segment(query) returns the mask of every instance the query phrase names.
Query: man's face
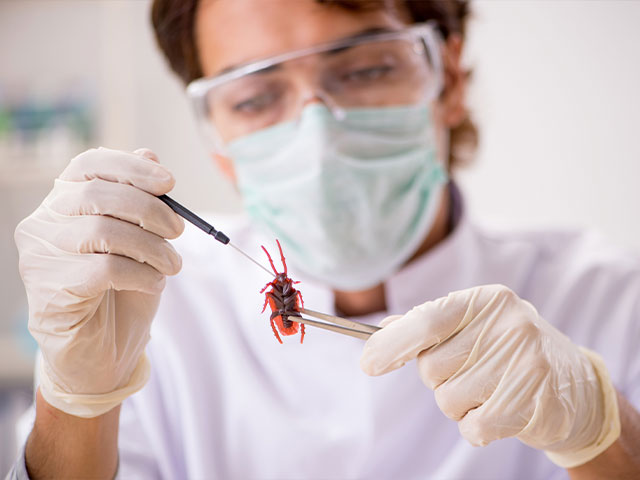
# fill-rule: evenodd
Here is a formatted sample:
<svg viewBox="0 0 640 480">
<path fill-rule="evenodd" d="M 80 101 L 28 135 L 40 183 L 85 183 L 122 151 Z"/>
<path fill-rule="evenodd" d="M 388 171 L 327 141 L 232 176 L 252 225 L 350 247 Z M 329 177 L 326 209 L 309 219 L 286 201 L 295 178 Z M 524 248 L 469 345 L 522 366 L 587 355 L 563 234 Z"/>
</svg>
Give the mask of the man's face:
<svg viewBox="0 0 640 480">
<path fill-rule="evenodd" d="M 385 30 L 401 28 L 410 22 L 406 12 L 395 9 L 360 10 L 353 11 L 332 5 L 328 6 L 311 0 L 202 0 L 196 16 L 196 42 L 203 73 L 205 77 L 213 76 L 241 64 L 346 38 L 362 33 L 379 29 Z M 233 166 L 229 159 L 216 154 L 216 162 L 229 177 L 234 177 Z M 447 127 L 447 118 L 439 105 L 434 105 L 434 121 L 442 127 Z M 389 104 L 398 103 L 389 98 Z M 447 72 L 447 81 L 452 75 Z M 443 104 L 442 98 L 438 103 Z"/>
</svg>

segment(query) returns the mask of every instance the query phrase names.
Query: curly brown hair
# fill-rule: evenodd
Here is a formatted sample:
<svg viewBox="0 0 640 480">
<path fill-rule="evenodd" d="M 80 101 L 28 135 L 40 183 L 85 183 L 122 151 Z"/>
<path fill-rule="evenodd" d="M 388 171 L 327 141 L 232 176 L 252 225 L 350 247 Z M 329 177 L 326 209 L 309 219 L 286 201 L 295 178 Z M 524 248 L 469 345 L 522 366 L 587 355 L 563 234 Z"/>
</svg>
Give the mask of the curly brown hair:
<svg viewBox="0 0 640 480">
<path fill-rule="evenodd" d="M 151 17 L 157 42 L 169 63 L 170 67 L 182 80 L 185 84 L 203 76 L 199 59 L 197 45 L 195 39 L 195 18 L 199 0 L 154 0 L 151 11 Z M 429 21 L 435 22 L 442 36 L 446 39 L 453 33 L 465 36 L 465 25 L 469 15 L 469 0 L 395 0 L 405 7 L 414 23 Z M 468 161 L 477 143 L 477 130 L 468 114 L 461 124 L 450 130 L 450 150 L 449 167 L 460 166 Z M 355 11 L 386 8 L 386 0 L 313 0 L 319 3 Z"/>
</svg>

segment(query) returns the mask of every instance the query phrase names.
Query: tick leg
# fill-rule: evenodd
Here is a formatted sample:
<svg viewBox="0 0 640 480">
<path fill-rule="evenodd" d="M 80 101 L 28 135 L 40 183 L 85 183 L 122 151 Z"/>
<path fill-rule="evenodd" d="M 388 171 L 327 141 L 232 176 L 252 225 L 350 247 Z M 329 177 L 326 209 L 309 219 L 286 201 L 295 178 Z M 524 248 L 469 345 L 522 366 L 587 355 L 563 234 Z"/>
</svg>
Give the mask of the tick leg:
<svg viewBox="0 0 640 480">
<path fill-rule="evenodd" d="M 281 345 L 283 343 L 280 337 L 277 332 L 277 330 L 273 319 L 270 319 L 270 323 L 274 334 L 277 339 Z"/>
<path fill-rule="evenodd" d="M 304 307 L 304 303 L 302 295 L 300 291 L 298 289 L 297 294 L 300 300 L 301 306 L 303 309 Z"/>
<path fill-rule="evenodd" d="M 268 304 L 269 296 L 267 295 L 269 294 L 265 295 L 265 300 L 262 311 L 261 312 L 261 313 L 265 313 L 264 312 Z"/>
<path fill-rule="evenodd" d="M 261 289 L 260 293 L 263 293 L 269 286 L 273 286 L 274 281 L 273 283 L 273 281 L 268 283 Z"/>
<path fill-rule="evenodd" d="M 300 342 L 302 345 L 305 334 L 305 325 L 301 323 L 300 324 L 300 329 L 301 333 Z"/>
</svg>

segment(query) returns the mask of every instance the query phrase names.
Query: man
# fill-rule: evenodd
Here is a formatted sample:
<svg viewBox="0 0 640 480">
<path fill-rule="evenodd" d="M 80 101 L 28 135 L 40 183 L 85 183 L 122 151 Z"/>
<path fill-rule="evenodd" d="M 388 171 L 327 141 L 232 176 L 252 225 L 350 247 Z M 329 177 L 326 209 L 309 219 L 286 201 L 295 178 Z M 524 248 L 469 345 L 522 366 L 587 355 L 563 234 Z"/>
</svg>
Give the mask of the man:
<svg viewBox="0 0 640 480">
<path fill-rule="evenodd" d="M 69 164 L 42 205 L 16 229 L 21 271 L 29 297 L 31 330 L 42 350 L 34 426 L 15 474 L 24 477 L 125 477 L 210 478 L 526 478 L 553 478 L 567 469 L 572 478 L 632 477 L 638 473 L 640 419 L 632 404 L 640 402 L 640 360 L 637 355 L 640 267 L 637 259 L 629 259 L 584 236 L 553 233 L 496 236 L 471 225 L 450 174 L 463 128 L 470 132 L 464 102 L 466 76 L 460 65 L 465 2 L 246 1 L 210 0 L 183 2 L 165 0 L 154 3 L 153 18 L 159 41 L 175 71 L 191 83 L 189 92 L 217 163 L 239 185 L 249 218 L 226 223 L 224 229 L 239 247 L 259 259 L 261 243 L 273 249 L 273 237 L 281 239 L 290 268 L 309 307 L 385 326 L 365 343 L 319 330 L 308 331 L 303 345 L 289 337 L 281 347 L 257 315 L 263 301 L 258 292 L 269 279 L 256 266 L 191 229 L 172 246 L 166 241 L 182 234 L 182 221 L 156 196 L 170 192 L 174 180 L 149 149 L 130 153 L 101 149 L 84 152 Z M 144 354 L 153 318 L 152 340 Z"/>
</svg>

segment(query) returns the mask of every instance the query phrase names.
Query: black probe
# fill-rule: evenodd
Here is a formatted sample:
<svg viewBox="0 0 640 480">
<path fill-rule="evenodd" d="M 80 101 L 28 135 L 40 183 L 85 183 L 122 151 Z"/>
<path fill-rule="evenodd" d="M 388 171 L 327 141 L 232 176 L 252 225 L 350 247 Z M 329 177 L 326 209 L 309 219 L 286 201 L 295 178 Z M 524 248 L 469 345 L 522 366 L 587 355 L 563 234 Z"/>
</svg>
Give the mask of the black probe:
<svg viewBox="0 0 640 480">
<path fill-rule="evenodd" d="M 177 214 L 206 233 L 214 237 L 216 240 L 225 245 L 229 245 L 248 259 L 272 276 L 274 276 L 274 274 L 254 259 L 232 243 L 227 235 L 216 229 L 211 225 L 200 217 L 173 199 L 166 195 L 161 195 L 157 197 L 172 209 Z"/>
</svg>

